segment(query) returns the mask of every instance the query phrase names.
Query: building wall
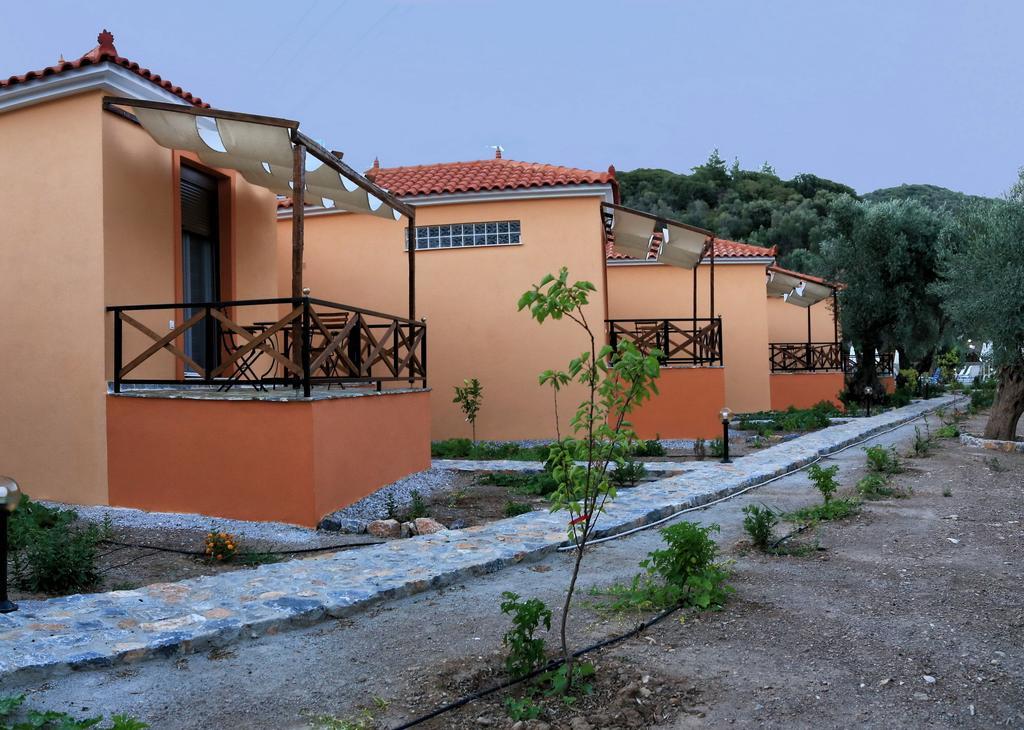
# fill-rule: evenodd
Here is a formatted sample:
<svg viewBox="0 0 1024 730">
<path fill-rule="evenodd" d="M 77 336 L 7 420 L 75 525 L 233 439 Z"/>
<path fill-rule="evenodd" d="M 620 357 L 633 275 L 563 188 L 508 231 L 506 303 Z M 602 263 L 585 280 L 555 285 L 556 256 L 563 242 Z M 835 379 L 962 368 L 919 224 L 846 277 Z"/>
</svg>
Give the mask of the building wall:
<svg viewBox="0 0 1024 730">
<path fill-rule="evenodd" d="M 725 393 L 727 406 L 735 412 L 750 412 L 768 409 L 770 405 L 768 329 L 764 274 L 766 265 L 761 264 L 721 264 L 715 266 L 715 314 L 722 316 Z M 609 318 L 686 318 L 692 316 L 693 271 L 665 265 L 623 265 L 609 264 L 608 269 Z M 710 265 L 701 265 L 698 269 L 698 317 L 709 317 Z"/>
<path fill-rule="evenodd" d="M 807 342 L 807 315 L 808 309 L 788 303 L 778 297 L 767 297 L 767 306 L 770 342 L 775 343 Z M 834 342 L 835 336 L 831 300 L 827 299 L 809 307 L 811 315 L 811 334 L 813 342 Z"/>
<path fill-rule="evenodd" d="M 0 309 L 3 313 L 0 342 L 0 472 L 14 477 L 31 497 L 100 504 L 107 500 L 106 441 L 104 422 L 104 227 L 101 93 L 88 93 L 0 114 L 0 197 L 4 202 L 4 220 L 0 232 Z"/>
<path fill-rule="evenodd" d="M 483 405 L 476 424 L 480 439 L 517 439 L 555 436 L 552 394 L 538 385 L 538 374 L 547 369 L 562 368 L 589 345 L 584 335 L 569 321 L 549 321 L 540 326 L 515 306 L 520 295 L 547 274 L 568 266 L 571 280 L 587 280 L 601 288 L 604 260 L 599 196 L 425 206 L 417 209 L 417 225 L 513 220 L 521 220 L 522 245 L 417 251 L 416 256 L 417 317 L 428 318 L 428 380 L 432 390 L 432 438 L 469 437 L 470 429 L 452 398 L 454 386 L 476 376 L 484 387 Z M 304 282 L 313 296 L 403 316 L 407 315 L 407 256 L 404 249 L 405 221 L 395 223 L 365 215 L 335 214 L 306 217 Z M 290 291 L 291 220 L 279 222 L 279 292 L 286 297 Z M 603 296 L 598 292 L 586 309 L 587 319 L 601 333 L 606 311 Z M 583 391 L 574 388 L 560 395 L 563 430 Z"/>
<path fill-rule="evenodd" d="M 811 407 L 822 401 L 828 401 L 843 409 L 843 405 L 838 396 L 845 386 L 845 376 L 843 372 L 826 371 L 824 372 L 779 372 L 771 374 L 771 405 L 773 410 L 781 411 L 793 407 L 802 409 Z"/>
</svg>

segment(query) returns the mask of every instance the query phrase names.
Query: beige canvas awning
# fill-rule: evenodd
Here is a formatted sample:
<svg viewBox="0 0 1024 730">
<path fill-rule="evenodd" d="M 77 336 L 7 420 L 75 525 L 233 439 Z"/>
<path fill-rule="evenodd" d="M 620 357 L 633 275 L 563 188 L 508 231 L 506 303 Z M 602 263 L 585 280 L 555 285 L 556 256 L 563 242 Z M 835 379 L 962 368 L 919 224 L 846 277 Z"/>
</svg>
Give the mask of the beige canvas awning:
<svg viewBox="0 0 1024 730">
<path fill-rule="evenodd" d="M 782 298 L 788 303 L 807 308 L 819 302 L 832 296 L 833 286 L 801 276 L 795 272 L 791 272 L 775 267 L 769 267 L 767 271 L 767 291 L 769 297 Z"/>
<path fill-rule="evenodd" d="M 294 145 L 298 141 L 307 148 L 304 199 L 306 205 L 372 215 L 398 221 L 408 208 L 370 181 L 341 162 L 339 158 L 299 131 L 296 121 L 179 105 L 109 97 L 106 102 L 127 108 L 156 142 L 167 148 L 192 152 L 204 163 L 216 168 L 237 170 L 249 183 L 266 188 L 280 195 L 296 198 L 293 188 Z"/>
<path fill-rule="evenodd" d="M 706 253 L 712 232 L 618 205 L 605 203 L 603 209 L 607 229 L 614 234 L 614 246 L 617 251 L 641 260 L 650 260 L 682 268 L 692 269 L 699 265 L 701 258 Z"/>
</svg>

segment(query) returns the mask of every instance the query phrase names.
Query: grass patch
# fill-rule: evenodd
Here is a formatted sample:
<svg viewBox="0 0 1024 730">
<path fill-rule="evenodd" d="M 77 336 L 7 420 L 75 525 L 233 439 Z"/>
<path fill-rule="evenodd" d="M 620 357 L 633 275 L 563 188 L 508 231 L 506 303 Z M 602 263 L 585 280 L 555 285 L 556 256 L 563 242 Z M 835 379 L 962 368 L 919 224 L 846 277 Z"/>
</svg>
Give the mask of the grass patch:
<svg viewBox="0 0 1024 730">
<path fill-rule="evenodd" d="M 455 439 L 435 441 L 431 444 L 431 458 L 448 459 L 538 461 L 545 461 L 548 457 L 550 447 L 546 445 L 534 446 L 524 446 L 514 443 L 501 443 L 479 442 L 475 443 L 469 439 Z"/>
<path fill-rule="evenodd" d="M 547 471 L 538 473 L 500 472 L 492 472 L 481 475 L 479 479 L 479 483 L 492 485 L 507 488 L 528 496 L 546 496 L 552 493 L 557 487 L 557 483 Z"/>
<path fill-rule="evenodd" d="M 505 517 L 513 517 L 533 511 L 531 504 L 517 502 L 510 500 L 506 502 L 504 510 Z"/>
<path fill-rule="evenodd" d="M 857 501 L 843 498 L 836 498 L 824 503 L 803 508 L 782 515 L 784 520 L 791 522 L 798 523 L 811 523 L 844 519 L 857 513 L 860 506 Z"/>
<path fill-rule="evenodd" d="M 891 486 L 885 475 L 874 473 L 870 473 L 857 482 L 856 488 L 857 492 L 863 499 L 873 500 L 891 498 L 902 498 L 908 496 L 903 490 Z"/>
<path fill-rule="evenodd" d="M 237 554 L 234 561 L 238 564 L 253 567 L 266 564 L 272 564 L 282 561 L 282 556 L 276 553 L 261 551 L 249 551 L 243 552 Z"/>
<path fill-rule="evenodd" d="M 955 423 L 951 423 L 942 426 L 935 431 L 935 436 L 938 438 L 952 439 L 959 438 L 960 432 L 958 425 Z"/>
</svg>

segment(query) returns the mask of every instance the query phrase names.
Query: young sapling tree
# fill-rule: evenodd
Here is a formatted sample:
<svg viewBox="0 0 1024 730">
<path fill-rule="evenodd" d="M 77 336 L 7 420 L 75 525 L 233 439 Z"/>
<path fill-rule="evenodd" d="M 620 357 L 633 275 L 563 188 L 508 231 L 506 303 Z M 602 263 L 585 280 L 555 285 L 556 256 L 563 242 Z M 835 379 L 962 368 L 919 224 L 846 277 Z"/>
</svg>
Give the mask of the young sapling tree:
<svg viewBox="0 0 1024 730">
<path fill-rule="evenodd" d="M 470 423 L 473 443 L 476 443 L 476 420 L 482 404 L 482 386 L 477 378 L 464 380 L 463 386 L 455 386 L 455 397 L 452 402 L 459 406 L 465 417 L 466 421 Z"/>
</svg>

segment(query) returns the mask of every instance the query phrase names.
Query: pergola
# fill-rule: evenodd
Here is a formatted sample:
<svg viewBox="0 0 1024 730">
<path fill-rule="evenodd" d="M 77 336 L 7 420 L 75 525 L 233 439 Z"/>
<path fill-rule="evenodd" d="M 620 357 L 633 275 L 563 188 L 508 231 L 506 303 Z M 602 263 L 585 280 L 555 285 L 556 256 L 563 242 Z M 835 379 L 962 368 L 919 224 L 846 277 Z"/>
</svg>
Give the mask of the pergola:
<svg viewBox="0 0 1024 730">
<path fill-rule="evenodd" d="M 714 236 L 712 232 L 683 223 L 616 204 L 604 203 L 601 208 L 606 232 L 614 235 L 615 249 L 632 257 L 644 261 L 653 261 L 693 271 L 693 318 L 697 317 L 697 274 L 698 266 L 705 257 L 710 255 L 709 317 L 715 317 L 715 263 Z"/>
<path fill-rule="evenodd" d="M 292 276 L 291 295 L 294 300 L 303 296 L 304 212 L 307 205 L 400 221 L 403 215 L 407 218 L 408 320 L 415 320 L 415 210 L 344 163 L 340 155 L 332 152 L 299 130 L 299 122 L 287 119 L 214 109 L 117 97 L 104 97 L 104 106 L 138 122 L 157 143 L 166 148 L 188 151 L 210 166 L 235 170 L 248 182 L 292 199 Z"/>
<path fill-rule="evenodd" d="M 838 318 L 837 286 L 824 280 L 804 275 L 774 266 L 767 268 L 766 277 L 767 293 L 768 297 L 781 298 L 787 303 L 807 309 L 807 341 L 809 345 L 812 341 L 811 318 L 811 306 L 831 297 L 833 302 L 834 326 L 834 341 L 839 343 Z"/>
</svg>

